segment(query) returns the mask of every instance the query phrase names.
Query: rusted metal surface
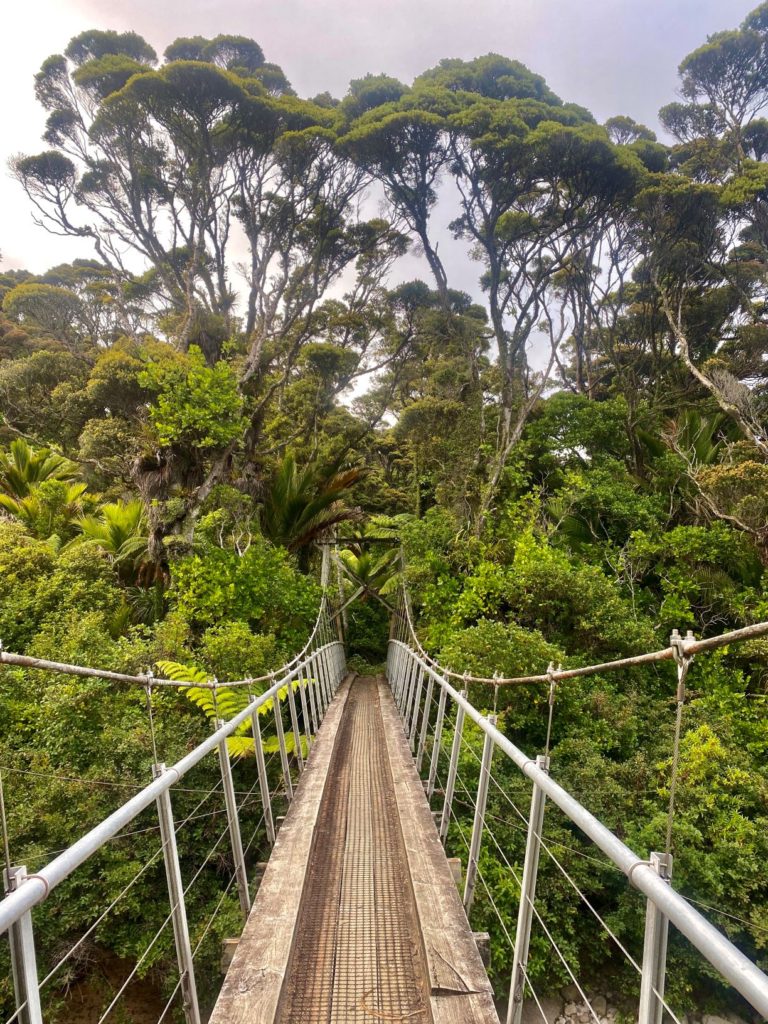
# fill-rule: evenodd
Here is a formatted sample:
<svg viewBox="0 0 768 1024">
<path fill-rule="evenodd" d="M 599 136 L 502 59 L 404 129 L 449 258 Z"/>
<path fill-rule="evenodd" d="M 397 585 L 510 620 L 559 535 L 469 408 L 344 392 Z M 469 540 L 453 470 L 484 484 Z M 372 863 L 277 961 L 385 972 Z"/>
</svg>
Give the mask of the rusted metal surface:
<svg viewBox="0 0 768 1024">
<path fill-rule="evenodd" d="M 362 677 L 352 685 L 328 769 L 329 774 L 318 816 L 291 956 L 276 1019 L 282 1024 L 365 1024 L 381 1020 L 425 1024 L 432 1021 L 428 974 L 400 821 L 376 681 Z"/>
<path fill-rule="evenodd" d="M 457 862 L 458 878 L 454 877 L 439 838 L 422 783 L 415 766 L 389 686 L 382 676 L 378 682 L 385 738 L 394 781 L 395 801 L 405 842 L 408 875 L 414 892 L 420 940 L 425 950 L 433 1024 L 500 1024 L 494 1005 L 492 989 L 464 911 L 457 886 L 461 879 L 461 863 Z"/>
<path fill-rule="evenodd" d="M 295 796 L 277 836 L 276 842 L 254 901 L 250 916 L 241 937 L 209 1024 L 273 1024 L 283 987 L 283 983 L 299 918 L 303 881 L 312 848 L 313 833 L 328 780 L 328 769 L 344 714 L 350 683 L 348 678 L 338 690 L 318 732 Z"/>
</svg>

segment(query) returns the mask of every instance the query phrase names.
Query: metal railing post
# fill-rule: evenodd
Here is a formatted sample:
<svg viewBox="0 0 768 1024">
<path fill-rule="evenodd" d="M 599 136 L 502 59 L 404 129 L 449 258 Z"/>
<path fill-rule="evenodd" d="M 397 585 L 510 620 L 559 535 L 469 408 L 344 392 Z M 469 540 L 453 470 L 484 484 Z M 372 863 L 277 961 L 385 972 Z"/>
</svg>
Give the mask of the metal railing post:
<svg viewBox="0 0 768 1024">
<path fill-rule="evenodd" d="M 15 922 L 10 926 L 9 935 L 13 984 L 18 1020 L 24 1024 L 43 1024 L 39 990 L 39 986 L 31 911 L 27 911 Z M 26 865 L 12 867 L 4 872 L 5 888 L 8 892 L 13 892 L 22 886 L 27 877 Z"/>
<path fill-rule="evenodd" d="M 321 640 L 319 643 L 316 654 L 316 661 L 318 688 L 318 710 L 322 719 L 325 715 L 329 703 L 327 691 L 327 674 Z"/>
<path fill-rule="evenodd" d="M 319 685 L 320 703 L 320 707 L 323 719 L 330 703 L 328 694 L 327 673 L 327 669 L 324 656 L 324 652 L 322 647 L 318 648 L 317 657 L 317 666 L 318 670 L 317 675 Z"/>
<path fill-rule="evenodd" d="M 390 679 L 390 683 L 392 688 L 396 706 L 399 711 L 400 705 L 400 692 L 402 684 L 402 679 L 400 673 L 400 669 L 402 650 L 397 643 L 394 648 L 394 652 L 392 664 L 392 669 Z"/>
<path fill-rule="evenodd" d="M 275 693 L 273 706 L 276 732 L 278 741 L 280 758 L 286 791 L 286 795 L 289 802 L 293 799 L 293 789 L 282 718 L 282 711 L 278 693 Z"/>
<path fill-rule="evenodd" d="M 335 667 L 335 652 L 334 648 L 330 646 L 332 640 L 328 640 L 326 648 L 326 657 L 328 665 L 329 689 L 329 696 L 331 700 L 335 693 L 335 682 L 336 678 Z"/>
<path fill-rule="evenodd" d="M 495 745 L 492 736 L 486 733 L 484 739 L 472 834 L 468 859 L 463 904 L 468 917 L 473 903 L 484 825 L 492 758 Z M 489 724 L 496 726 L 496 715 L 490 715 L 488 719 Z"/>
<path fill-rule="evenodd" d="M 406 709 L 405 725 L 406 727 L 406 736 L 409 740 L 409 744 L 412 748 L 413 732 L 413 720 L 418 714 L 418 706 L 420 698 L 421 667 L 418 663 L 415 657 L 412 657 L 412 673 L 411 686 L 408 705 Z"/>
<path fill-rule="evenodd" d="M 508 1010 L 506 1024 L 520 1024 L 523 1007 L 525 986 L 525 974 L 527 966 L 541 842 L 546 796 L 534 781 L 528 828 L 523 875 L 521 882 L 521 894 L 518 916 Z M 535 765 L 543 771 L 549 771 L 549 757 L 538 754 Z"/>
<path fill-rule="evenodd" d="M 315 702 L 316 716 L 316 732 L 319 727 L 324 716 L 324 703 L 321 673 L 322 669 L 320 658 L 319 648 L 313 652 L 313 679 Z"/>
<path fill-rule="evenodd" d="M 330 650 L 328 646 L 324 646 L 322 654 L 324 661 L 325 668 L 327 708 L 330 704 L 333 697 L 333 673 L 331 663 Z"/>
<path fill-rule="evenodd" d="M 397 651 L 396 672 L 396 676 L 398 681 L 397 698 L 397 704 L 398 710 L 402 717 L 404 699 L 407 682 L 407 665 L 404 647 L 398 647 Z"/>
<path fill-rule="evenodd" d="M 188 1024 L 201 1024 L 193 960 L 176 837 L 170 788 L 158 795 L 156 800 L 172 919 L 177 962 L 179 971 L 184 1015 Z M 166 764 L 161 762 L 153 765 L 153 778 L 160 778 L 166 771 Z"/>
<path fill-rule="evenodd" d="M 434 794 L 439 756 L 441 749 L 442 731 L 443 727 L 447 694 L 444 687 L 440 685 L 440 693 L 438 701 L 438 706 L 434 732 L 427 792 L 428 800 L 432 798 Z"/>
<path fill-rule="evenodd" d="M 305 663 L 301 669 L 298 679 L 299 683 L 299 694 L 304 725 L 304 730 L 307 746 L 307 753 L 308 755 L 312 745 L 312 725 L 309 711 L 307 693 L 307 667 Z"/>
<path fill-rule="evenodd" d="M 271 802 L 266 765 L 262 743 L 258 709 L 254 709 L 251 716 L 254 747 L 256 757 L 259 786 L 267 836 L 269 842 L 272 846 L 275 841 L 275 833 Z"/>
<path fill-rule="evenodd" d="M 332 658 L 334 669 L 334 683 L 333 692 L 336 693 L 344 675 L 343 668 L 343 648 L 340 643 L 335 643 L 332 652 Z"/>
<path fill-rule="evenodd" d="M 647 900 L 638 1024 L 661 1024 L 664 1010 L 663 1002 L 665 986 L 668 931 L 668 919 L 651 900 Z M 670 884 L 672 873 L 672 855 L 652 851 L 650 858 L 650 867 L 664 880 Z"/>
<path fill-rule="evenodd" d="M 325 651 L 328 668 L 328 676 L 329 702 L 334 698 L 336 687 L 335 651 L 332 647 L 328 646 Z"/>
<path fill-rule="evenodd" d="M 317 733 L 319 726 L 319 718 L 317 705 L 316 680 L 316 667 L 314 654 L 309 657 L 306 664 L 307 676 L 307 690 L 311 713 L 311 723 L 313 734 Z"/>
<path fill-rule="evenodd" d="M 418 719 L 421 706 L 421 701 L 424 679 L 425 674 L 422 667 L 414 660 L 417 675 L 416 679 L 415 692 L 410 723 L 410 733 L 409 737 L 411 750 L 415 754 Z"/>
<path fill-rule="evenodd" d="M 288 697 L 291 725 L 294 737 L 294 745 L 299 773 L 303 772 L 304 766 L 304 760 L 302 752 L 301 736 L 299 730 L 298 720 L 294 689 L 294 673 L 291 673 L 288 680 Z"/>
<path fill-rule="evenodd" d="M 458 768 L 458 764 L 465 712 L 463 707 L 460 703 L 457 708 L 455 725 L 448 776 L 446 786 L 439 835 L 444 846 L 447 838 L 455 784 Z M 460 694 L 465 700 L 467 695 L 466 690 L 461 690 Z"/>
<path fill-rule="evenodd" d="M 246 873 L 237 806 L 226 739 L 218 744 L 219 757 L 232 852 L 240 906 L 245 920 L 247 920 L 250 910 L 250 898 Z M 225 723 L 219 720 L 219 727 Z"/>
<path fill-rule="evenodd" d="M 416 670 L 414 660 L 406 655 L 405 677 L 405 681 L 401 711 L 401 722 L 404 733 L 407 737 L 409 732 L 408 721 L 414 686 Z"/>
<path fill-rule="evenodd" d="M 425 673 L 428 678 L 424 709 L 416 759 L 417 770 L 420 774 L 422 767 L 423 757 L 425 749 L 433 696 L 434 682 L 434 677 L 430 674 Z"/>
</svg>

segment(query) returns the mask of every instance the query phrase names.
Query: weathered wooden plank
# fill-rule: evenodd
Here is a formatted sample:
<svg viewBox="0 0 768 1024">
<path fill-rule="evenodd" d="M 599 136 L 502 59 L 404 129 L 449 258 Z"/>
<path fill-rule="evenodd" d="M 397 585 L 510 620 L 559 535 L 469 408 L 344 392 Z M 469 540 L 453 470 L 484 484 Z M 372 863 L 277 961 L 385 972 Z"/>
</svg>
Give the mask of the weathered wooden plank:
<svg viewBox="0 0 768 1024">
<path fill-rule="evenodd" d="M 344 681 L 328 710 L 313 745 L 294 797 L 278 835 L 250 914 L 211 1017 L 208 1024 L 272 1024 L 277 1008 L 293 941 L 300 908 L 304 877 L 311 850 L 315 825 L 328 774 L 328 767 L 351 682 L 351 676 Z"/>
<path fill-rule="evenodd" d="M 435 1024 L 498 1024 L 491 986 L 479 955 L 418 774 L 387 681 L 380 676 L 379 687 L 382 712 L 399 813 L 429 975 L 432 1014 Z"/>
</svg>

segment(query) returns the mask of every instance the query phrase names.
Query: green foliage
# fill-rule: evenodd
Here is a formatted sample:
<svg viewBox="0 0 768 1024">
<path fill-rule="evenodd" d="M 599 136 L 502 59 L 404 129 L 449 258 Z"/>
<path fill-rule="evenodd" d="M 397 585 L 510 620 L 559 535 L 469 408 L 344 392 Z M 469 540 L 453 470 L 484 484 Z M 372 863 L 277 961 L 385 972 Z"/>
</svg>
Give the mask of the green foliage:
<svg viewBox="0 0 768 1024">
<path fill-rule="evenodd" d="M 286 456 L 274 472 L 263 506 L 261 523 L 264 535 L 274 543 L 283 545 L 293 550 L 307 549 L 314 541 L 327 538 L 333 526 L 359 518 L 359 510 L 350 507 L 345 500 L 351 487 L 360 477 L 360 471 L 355 469 L 338 472 L 336 467 L 327 468 L 310 465 L 299 468 L 292 456 Z"/>
<path fill-rule="evenodd" d="M 290 649 L 300 647 L 311 629 L 319 599 L 317 585 L 294 569 L 285 551 L 258 540 L 240 557 L 235 551 L 214 548 L 202 555 L 193 555 L 183 559 L 175 565 L 170 597 L 173 605 L 193 629 L 202 630 L 228 620 L 239 620 L 262 632 L 278 633 Z"/>
<path fill-rule="evenodd" d="M 48 449 L 34 449 L 21 437 L 12 442 L 8 452 L 0 452 L 0 491 L 9 498 L 18 499 L 27 497 L 35 486 L 45 480 L 52 479 L 71 481 L 78 475 L 78 468 L 75 463 Z"/>
<path fill-rule="evenodd" d="M 540 671 L 543 665 L 562 661 L 563 655 L 556 646 L 547 642 L 540 632 L 523 628 L 513 622 L 506 623 L 480 618 L 476 625 L 452 632 L 451 637 L 441 649 L 439 657 L 442 663 L 450 666 L 459 672 L 467 671 L 471 674 L 491 677 L 495 674 L 506 677 L 522 676 Z"/>
<path fill-rule="evenodd" d="M 205 448 L 224 447 L 241 434 L 242 403 L 237 391 L 237 381 L 232 369 L 223 363 L 208 367 L 199 348 L 193 346 L 185 356 L 176 354 L 160 362 L 149 362 L 139 378 L 139 383 L 155 394 L 155 400 L 150 410 L 150 418 L 160 444 Z"/>
<path fill-rule="evenodd" d="M 79 521 L 88 504 L 87 485 L 83 483 L 71 483 L 55 478 L 49 478 L 33 488 L 25 497 L 16 498 L 0 493 L 0 508 L 23 523 L 33 537 L 46 540 L 56 548 L 74 535 Z"/>
<path fill-rule="evenodd" d="M 0 640 L 13 651 L 133 672 L 155 664 L 185 687 L 152 690 L 158 756 L 172 762 L 210 733 L 210 719 L 243 711 L 249 689 L 200 683 L 266 676 L 304 644 L 315 619 L 317 543 L 355 531 L 342 555 L 352 577 L 339 589 L 362 594 L 347 610 L 349 662 L 367 668 L 384 662 L 390 603 L 405 576 L 423 645 L 460 674 L 545 674 L 550 663 L 578 666 L 664 646 L 673 627 L 708 635 L 768 617 L 768 369 L 768 74 L 768 4 L 760 5 L 737 28 L 711 36 L 680 64 L 681 98 L 660 112 L 673 146 L 621 113 L 600 127 L 588 111 L 555 95 L 541 76 L 502 54 L 443 60 L 408 84 L 382 74 L 355 78 L 344 98 L 301 99 L 255 40 L 236 35 L 178 37 L 163 56 L 135 33 L 87 29 L 42 64 L 34 89 L 47 117 L 41 153 L 14 158 L 11 170 L 46 226 L 100 252 L 44 272 L 0 271 Z M 767 963 L 765 639 L 695 660 L 689 674 L 674 825 L 676 886 L 701 903 L 749 955 Z M 10 787 L 13 855 L 37 866 L 149 779 L 152 742 L 143 692 L 11 668 L 0 673 L 0 764 L 30 784 Z M 550 741 L 553 774 L 641 855 L 663 846 L 671 767 L 675 667 L 665 663 L 571 680 L 556 687 Z M 643 905 L 555 810 L 548 807 L 539 887 L 542 915 L 579 976 L 636 999 L 635 982 L 551 858 L 552 851 L 628 948 L 640 949 Z M 507 986 L 512 927 L 525 839 L 512 806 L 525 807 L 530 788 L 511 763 L 496 757 L 488 813 L 500 848 L 485 842 L 472 925 L 492 933 L 491 975 L 500 993 Z M 52 962 L 154 853 L 153 822 L 140 820 L 131 843 L 112 843 L 40 908 L 41 962 Z M 96 949 L 136 959 L 164 919 L 165 885 L 160 863 L 96 931 Z M 548 741 L 548 686 L 475 686 L 469 696 L 531 757 Z M 677 1011 L 740 1009 L 684 944 L 671 939 L 670 994 Z M 178 834 L 183 873 L 192 877 L 221 822 L 202 813 Z M 528 970 L 538 991 L 556 990 L 569 980 L 535 930 Z M 237 906 L 228 902 L 199 953 L 200 977 L 215 990 L 220 931 L 237 928 Z M 190 921 L 205 921 L 219 902 L 222 862 L 201 875 L 190 895 Z M 244 791 L 253 785 L 249 720 L 227 744 Z M 482 736 L 467 722 L 459 778 L 473 793 Z M 432 278 L 390 285 L 411 242 Z M 174 951 L 167 931 L 144 966 L 170 980 Z M 451 288 L 450 270 L 468 256 L 478 271 L 473 295 Z M 472 823 L 459 798 L 448 841 L 461 854 Z M 386 209 L 364 221 L 360 198 L 376 182 Z M 453 203 L 449 259 L 434 232 Z M 57 992 L 45 1019 L 68 1019 L 68 998 Z M 206 793 L 212 780 L 202 764 L 188 783 Z M 285 716 L 285 690 L 261 712 Z"/>
<path fill-rule="evenodd" d="M 86 516 L 77 523 L 82 535 L 80 543 L 91 544 L 103 551 L 114 565 L 135 570 L 147 559 L 147 543 L 146 516 L 142 503 L 136 499 L 129 502 L 108 503 L 101 506 L 97 515 Z"/>
<path fill-rule="evenodd" d="M 280 664 L 282 652 L 274 634 L 254 634 L 244 621 L 230 619 L 211 626 L 202 633 L 198 647 L 200 660 L 212 674 L 222 680 L 265 675 Z"/>
<path fill-rule="evenodd" d="M 349 658 L 358 659 L 364 665 L 381 665 L 386 659 L 386 649 L 389 627 L 389 615 L 386 609 L 375 600 L 364 603 L 355 603 L 349 607 L 347 614 L 348 627 L 346 636 Z"/>
<path fill-rule="evenodd" d="M 254 698 L 270 688 L 271 682 L 254 682 L 251 687 L 230 688 L 225 685 L 219 686 L 214 690 L 207 686 L 193 685 L 203 683 L 212 683 L 213 679 L 204 671 L 191 666 L 161 660 L 156 665 L 166 678 L 180 682 L 180 688 L 191 702 L 199 708 L 214 724 L 232 719 L 245 710 Z M 227 739 L 227 748 L 231 757 L 254 756 L 254 739 L 250 717 L 247 717 Z M 272 753 L 279 749 L 279 742 L 276 734 L 262 737 L 262 745 L 265 753 Z M 275 697 L 270 697 L 258 707 L 258 715 L 265 716 L 275 714 Z M 293 753 L 296 748 L 296 738 L 293 732 L 284 730 L 287 753 Z M 289 684 L 279 688 L 276 694 L 278 705 L 288 700 Z M 304 684 L 304 680 L 294 679 L 290 685 L 296 690 Z"/>
<path fill-rule="evenodd" d="M 32 283 L 24 283 L 9 291 L 3 299 L 3 310 L 10 318 L 19 320 L 27 330 L 36 329 L 57 338 L 64 339 L 73 337 L 82 321 L 83 315 L 80 300 L 69 289 L 51 285 Z"/>
</svg>

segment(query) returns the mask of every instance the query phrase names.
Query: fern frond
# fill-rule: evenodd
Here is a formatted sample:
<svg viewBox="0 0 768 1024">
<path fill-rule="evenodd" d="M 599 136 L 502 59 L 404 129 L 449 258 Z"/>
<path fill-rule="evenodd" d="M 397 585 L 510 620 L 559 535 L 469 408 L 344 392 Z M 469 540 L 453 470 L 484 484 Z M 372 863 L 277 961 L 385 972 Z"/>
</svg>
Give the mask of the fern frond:
<svg viewBox="0 0 768 1024">
<path fill-rule="evenodd" d="M 163 660 L 156 663 L 156 667 L 162 672 L 165 677 L 173 681 L 177 681 L 181 683 L 202 683 L 211 681 L 209 675 L 205 672 L 192 666 L 184 665 L 176 662 Z"/>
<path fill-rule="evenodd" d="M 231 759 L 241 757 L 249 757 L 254 756 L 254 749 L 253 738 L 250 736 L 233 735 L 226 739 L 228 753 Z"/>
</svg>

